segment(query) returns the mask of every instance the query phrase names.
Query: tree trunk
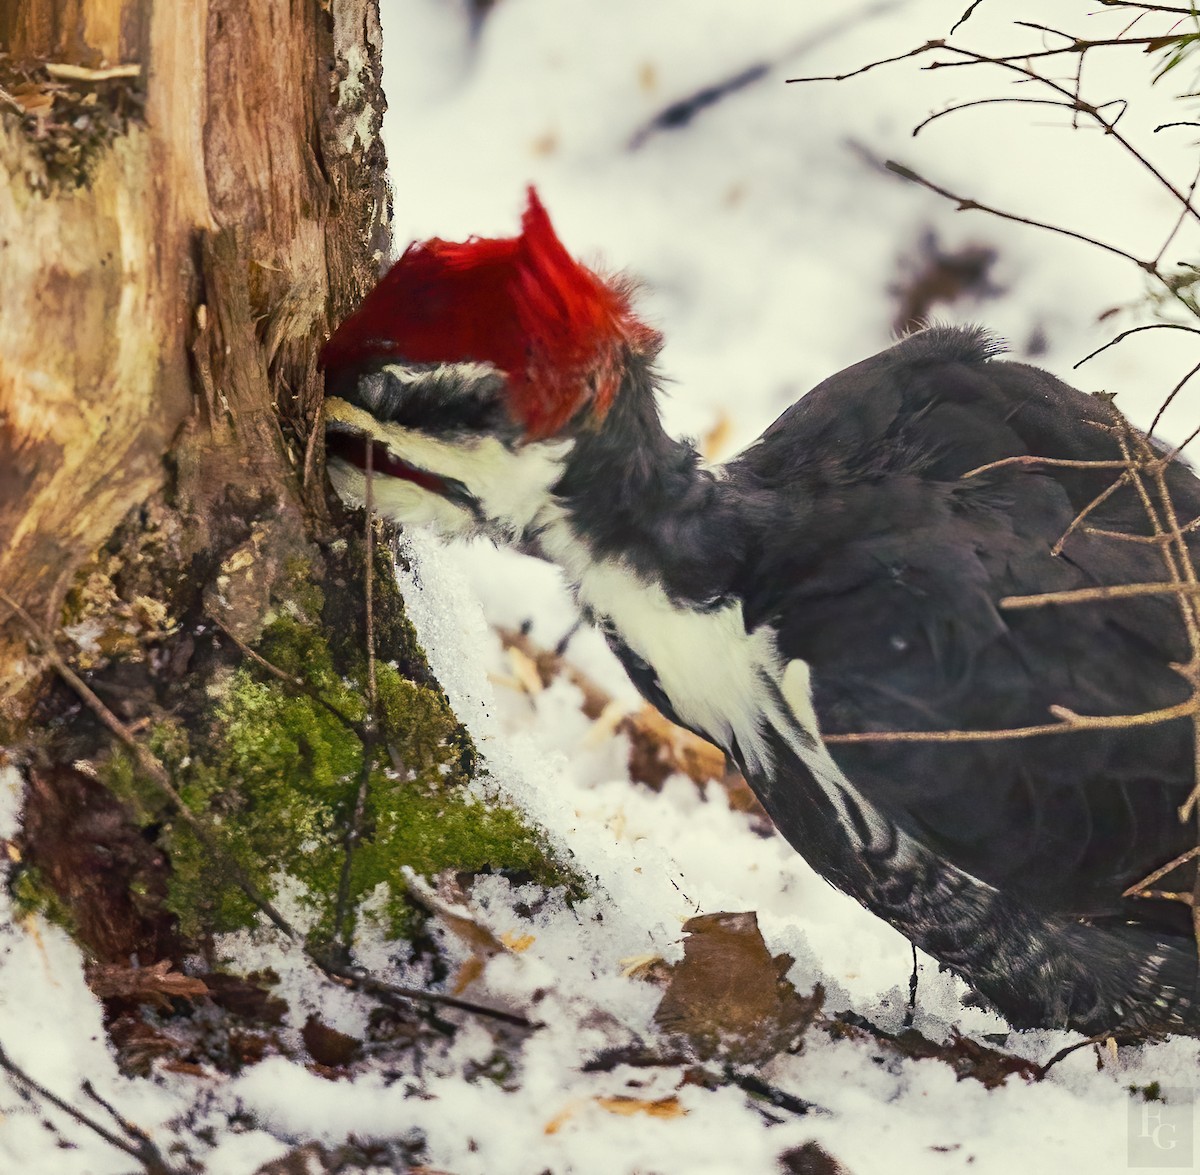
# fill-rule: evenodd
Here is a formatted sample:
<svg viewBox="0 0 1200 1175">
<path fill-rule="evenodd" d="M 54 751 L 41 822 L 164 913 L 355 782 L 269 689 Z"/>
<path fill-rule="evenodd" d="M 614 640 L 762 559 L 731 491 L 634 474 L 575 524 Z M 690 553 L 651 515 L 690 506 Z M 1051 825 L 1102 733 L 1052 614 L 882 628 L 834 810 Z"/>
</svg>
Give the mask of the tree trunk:
<svg viewBox="0 0 1200 1175">
<path fill-rule="evenodd" d="M 282 529 L 303 532 L 321 524 L 324 513 L 315 422 L 322 391 L 314 357 L 331 320 L 372 282 L 387 244 L 388 198 L 380 128 L 379 35 L 375 0 L 239 3 L 215 0 L 19 0 L 0 11 L 4 100 L 0 105 L 0 242 L 4 291 L 0 306 L 0 586 L 53 632 L 75 574 L 135 507 L 155 511 L 170 499 L 184 567 L 189 558 L 226 554 L 221 508 L 233 505 L 237 529 L 256 514 L 275 513 Z M 0 693 L 10 725 L 29 715 L 45 663 L 30 659 L 28 634 L 10 613 L 0 636 Z"/>
<path fill-rule="evenodd" d="M 218 934 L 272 914 L 273 877 L 282 870 L 297 875 L 313 903 L 312 935 L 348 943 L 354 903 L 410 865 L 417 870 L 550 867 L 539 843 L 507 809 L 455 808 L 448 790 L 471 777 L 475 759 L 405 622 L 386 547 L 371 551 L 325 491 L 317 356 L 321 342 L 375 279 L 388 247 L 389 198 L 382 145 L 378 0 L 11 0 L 0 12 L 0 737 L 29 782 L 19 868 L 9 884 L 20 900 L 62 919 L 99 962 L 181 958 Z M 376 661 L 369 658 L 365 596 L 373 590 Z M 394 929 L 406 925 L 402 902 L 387 907 Z"/>
</svg>

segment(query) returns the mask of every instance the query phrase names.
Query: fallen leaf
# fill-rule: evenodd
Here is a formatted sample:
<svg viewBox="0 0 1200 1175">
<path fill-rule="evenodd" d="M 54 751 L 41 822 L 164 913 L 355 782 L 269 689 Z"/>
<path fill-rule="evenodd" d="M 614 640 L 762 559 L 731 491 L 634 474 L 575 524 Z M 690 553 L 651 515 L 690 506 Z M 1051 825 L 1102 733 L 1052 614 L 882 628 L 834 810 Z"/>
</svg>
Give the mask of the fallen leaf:
<svg viewBox="0 0 1200 1175">
<path fill-rule="evenodd" d="M 44 88 L 36 82 L 29 82 L 12 87 L 8 92 L 10 97 L 21 109 L 24 113 L 29 114 L 47 111 L 52 107 L 55 99 L 55 92 Z"/>
<path fill-rule="evenodd" d="M 626 1116 L 641 1114 L 660 1119 L 673 1119 L 685 1116 L 688 1112 L 680 1103 L 675 1095 L 653 1100 L 640 1099 L 626 1096 L 597 1097 L 594 1099 L 599 1106 L 610 1113 Z"/>
<path fill-rule="evenodd" d="M 463 994 L 469 986 L 479 979 L 485 968 L 487 959 L 477 954 L 473 954 L 458 968 L 451 986 L 451 994 L 458 996 Z"/>
<path fill-rule="evenodd" d="M 790 1149 L 779 1156 L 779 1163 L 781 1170 L 789 1175 L 849 1175 L 846 1168 L 814 1141 L 810 1141 L 798 1147 Z"/>
<path fill-rule="evenodd" d="M 837 1018 L 828 1022 L 826 1026 L 832 1036 L 853 1039 L 871 1038 L 897 1054 L 914 1060 L 935 1059 L 953 1068 L 959 1081 L 970 1077 L 990 1089 L 1004 1085 L 1008 1077 L 1016 1075 L 1030 1082 L 1041 1080 L 1043 1075 L 1038 1065 L 1024 1058 L 989 1047 L 952 1029 L 950 1039 L 942 1043 L 931 1040 L 915 1029 L 910 1028 L 894 1034 L 879 1028 L 866 1019 L 851 1013 L 841 1013 Z"/>
<path fill-rule="evenodd" d="M 281 1025 L 288 1011 L 287 1002 L 268 990 L 279 983 L 279 976 L 269 968 L 242 976 L 218 972 L 206 973 L 202 978 L 209 989 L 210 997 L 217 1006 L 244 1019 L 270 1025 Z"/>
<path fill-rule="evenodd" d="M 738 1063 L 761 1061 L 793 1045 L 809 1027 L 823 1005 L 824 993 L 819 984 L 810 996 L 802 997 L 784 977 L 794 961 L 788 955 L 771 956 L 761 935 L 754 912 L 710 914 L 690 919 L 685 925 L 684 959 L 672 969 L 670 982 L 655 1012 L 655 1022 L 667 1032 L 685 1038 L 699 1058 L 707 1059 L 717 1055 Z"/>
<path fill-rule="evenodd" d="M 590 1101 L 609 1113 L 622 1116 L 642 1114 L 650 1117 L 667 1120 L 685 1116 L 688 1112 L 674 1095 L 658 1099 L 642 1099 L 626 1096 L 595 1096 Z M 588 1102 L 582 1099 L 572 1100 L 543 1127 L 545 1135 L 553 1135 Z"/>
<path fill-rule="evenodd" d="M 656 952 L 622 958 L 618 961 L 621 968 L 620 976 L 645 982 L 664 984 L 669 981 L 672 970 L 671 966 Z"/>
<path fill-rule="evenodd" d="M 323 1023 L 316 1015 L 312 1014 L 308 1018 L 300 1034 L 310 1055 L 318 1064 L 332 1068 L 345 1067 L 361 1054 L 362 1044 L 357 1038 L 343 1033 Z"/>
<path fill-rule="evenodd" d="M 521 953 L 527 950 L 536 940 L 536 936 L 528 933 L 519 933 L 515 931 L 505 931 L 499 936 L 502 943 L 510 950 L 515 953 Z"/>
<path fill-rule="evenodd" d="M 409 895 L 442 921 L 447 928 L 471 950 L 471 955 L 460 967 L 451 986 L 452 994 L 459 995 L 481 976 L 488 960 L 510 949 L 503 940 L 477 921 L 468 907 L 450 899 L 461 897 L 461 890 L 446 879 L 446 885 L 438 884 L 447 891 L 445 896 L 418 878 L 409 880 Z"/>
<path fill-rule="evenodd" d="M 545 1125 L 543 1132 L 547 1135 L 554 1135 L 578 1110 L 585 1103 L 578 1099 L 569 1103 Z"/>
</svg>

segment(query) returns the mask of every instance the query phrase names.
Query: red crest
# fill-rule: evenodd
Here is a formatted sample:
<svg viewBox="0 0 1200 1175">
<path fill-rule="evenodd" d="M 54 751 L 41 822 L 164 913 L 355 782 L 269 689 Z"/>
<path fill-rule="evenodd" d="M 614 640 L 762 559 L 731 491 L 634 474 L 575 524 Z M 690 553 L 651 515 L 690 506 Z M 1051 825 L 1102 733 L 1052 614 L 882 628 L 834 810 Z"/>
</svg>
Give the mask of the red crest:
<svg viewBox="0 0 1200 1175">
<path fill-rule="evenodd" d="M 544 207 L 531 186 L 519 237 L 494 239 L 473 238 L 459 244 L 435 239 L 410 245 L 355 312 L 338 327 L 321 352 L 321 365 L 334 370 L 389 356 L 414 362 L 490 362 L 507 375 L 511 412 L 532 440 L 555 435 L 587 404 L 598 419 L 604 416 L 618 392 L 626 350 L 649 351 L 658 347 L 658 335 L 632 317 L 627 294 L 575 261 L 557 238 Z"/>
</svg>

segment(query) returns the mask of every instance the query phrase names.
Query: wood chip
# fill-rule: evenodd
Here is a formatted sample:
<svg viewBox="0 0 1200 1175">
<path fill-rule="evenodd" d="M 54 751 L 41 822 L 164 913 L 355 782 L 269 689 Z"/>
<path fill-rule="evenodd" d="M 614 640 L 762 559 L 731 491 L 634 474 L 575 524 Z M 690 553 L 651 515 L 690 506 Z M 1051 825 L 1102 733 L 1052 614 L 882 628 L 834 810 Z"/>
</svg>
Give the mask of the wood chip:
<svg viewBox="0 0 1200 1175">
<path fill-rule="evenodd" d="M 44 68 L 49 75 L 57 80 L 87 82 L 98 82 L 111 80 L 139 78 L 142 73 L 142 66 L 137 63 L 129 63 L 98 69 L 94 69 L 67 63 L 46 63 Z"/>
</svg>

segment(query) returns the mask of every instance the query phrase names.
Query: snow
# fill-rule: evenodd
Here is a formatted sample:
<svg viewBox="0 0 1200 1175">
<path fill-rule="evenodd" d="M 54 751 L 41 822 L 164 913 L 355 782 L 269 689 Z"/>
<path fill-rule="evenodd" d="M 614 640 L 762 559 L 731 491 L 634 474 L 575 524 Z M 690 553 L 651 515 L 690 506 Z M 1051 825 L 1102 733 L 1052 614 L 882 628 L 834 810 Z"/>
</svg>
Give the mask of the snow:
<svg viewBox="0 0 1200 1175">
<path fill-rule="evenodd" d="M 946 250 L 977 242 L 996 249 L 995 298 L 938 309 L 948 321 L 986 321 L 1024 358 L 1044 334 L 1040 363 L 1086 389 L 1109 389 L 1141 424 L 1196 358 L 1185 332 L 1146 331 L 1072 373 L 1072 365 L 1122 328 L 1147 320 L 1131 309 L 1099 323 L 1102 312 L 1139 302 L 1145 282 L 1130 263 L 1053 235 L 968 212 L 884 173 L 871 161 L 896 157 L 952 191 L 1154 255 L 1172 225 L 1173 207 L 1149 176 L 1098 132 L 1072 132 L 1063 110 L 992 105 L 942 118 L 911 140 L 912 125 L 954 102 L 1011 92 L 998 71 L 921 71 L 903 62 L 844 83 L 783 84 L 789 75 L 840 73 L 946 34 L 967 0 L 896 0 L 839 7 L 722 0 L 499 0 L 472 40 L 464 0 L 384 0 L 388 148 L 396 177 L 396 245 L 428 236 L 511 235 L 532 181 L 574 253 L 639 275 L 645 316 L 664 331 L 665 421 L 675 433 L 704 437 L 727 419 L 726 455 L 747 442 L 810 385 L 890 343 L 894 286 L 928 227 Z M 770 1124 L 740 1089 L 683 1084 L 680 1066 L 584 1071 L 596 1052 L 650 1038 L 659 989 L 624 974 L 633 957 L 681 957 L 681 923 L 698 912 L 754 910 L 770 950 L 796 958 L 789 977 L 802 993 L 823 982 L 829 1010 L 851 1009 L 892 1032 L 902 1027 L 912 958 L 908 942 L 822 881 L 777 837 L 760 837 L 749 818 L 678 777 L 657 793 L 629 783 L 623 739 L 596 740 L 574 686 L 561 679 L 533 698 L 495 682 L 509 670 L 493 626 L 530 623 L 533 640 L 553 647 L 576 619 L 554 568 L 484 546 L 445 548 L 419 532 L 406 540 L 405 594 L 435 671 L 486 758 L 493 787 L 522 806 L 594 884 L 593 896 L 573 907 L 554 897 L 524 913 L 533 895 L 486 877 L 471 891 L 471 917 L 497 935 L 532 933 L 527 950 L 497 953 L 469 997 L 531 1014 L 545 1026 L 525 1038 L 515 1080 L 469 1079 L 497 1048 L 491 1026 L 467 1017 L 454 1039 L 411 1065 L 332 1081 L 281 1055 L 229 1077 L 158 1072 L 148 1081 L 119 1075 L 77 952 L 62 933 L 38 918 L 16 919 L 0 888 L 0 1041 L 17 1066 L 111 1129 L 114 1123 L 80 1089 L 84 1079 L 168 1152 L 174 1143 L 215 1175 L 247 1175 L 305 1142 L 425 1140 L 428 1167 L 463 1175 L 776 1173 L 779 1154 L 813 1139 L 853 1173 L 1125 1171 L 1143 1123 L 1128 1087 L 1159 1081 L 1189 1121 L 1198 1047 L 1187 1039 L 1105 1053 L 1083 1047 L 1034 1085 L 1015 1077 L 991 1091 L 936 1061 L 901 1060 L 868 1043 L 810 1033 L 802 1054 L 772 1059 L 758 1075 L 819 1109 Z M 0 1081 L 0 1170 L 52 1175 L 132 1171 L 136 1162 L 7 1079 Z M 370 1002 L 319 977 L 299 954 L 267 929 L 226 937 L 220 951 L 235 967 L 276 969 L 291 1012 L 282 1034 L 294 1049 L 310 1012 L 340 1031 L 362 1035 Z M 1181 110 L 1143 84 L 1144 57 L 1120 52 L 1087 67 L 1101 96 L 1139 95 L 1122 129 L 1151 145 L 1176 184 L 1190 184 L 1187 129 L 1149 133 Z M 1094 36 L 1116 35 L 1130 17 L 1083 0 L 1016 0 L 977 8 L 957 40 L 995 50 L 1034 42 L 1011 22 L 1022 17 Z M 923 959 L 914 1025 L 933 1040 L 1006 1031 L 995 1015 L 960 1004 L 963 986 Z M 687 127 L 636 137 L 667 104 L 763 61 L 766 76 L 700 113 Z M 570 639 L 569 662 L 631 708 L 638 698 L 594 631 Z M 359 957 L 394 982 L 420 984 L 425 977 L 364 931 Z M 1010 1034 L 1004 1048 L 1040 1062 L 1079 1038 L 1067 1033 Z M 617 1115 L 597 1098 L 678 1099 L 681 1116 Z M 16 826 L 20 776 L 0 768 L 0 840 Z M 1178 439 L 1195 416 L 1195 396 L 1184 393 L 1163 431 Z M 1195 256 L 1196 233 L 1185 231 L 1164 258 Z M 445 948 L 461 963 L 471 951 L 448 935 Z M 284 914 L 299 919 L 304 906 L 283 896 Z"/>
</svg>

